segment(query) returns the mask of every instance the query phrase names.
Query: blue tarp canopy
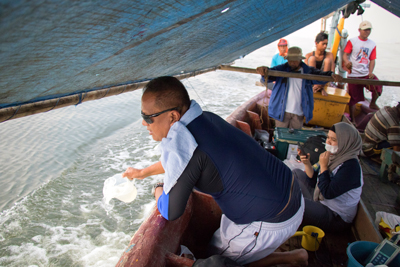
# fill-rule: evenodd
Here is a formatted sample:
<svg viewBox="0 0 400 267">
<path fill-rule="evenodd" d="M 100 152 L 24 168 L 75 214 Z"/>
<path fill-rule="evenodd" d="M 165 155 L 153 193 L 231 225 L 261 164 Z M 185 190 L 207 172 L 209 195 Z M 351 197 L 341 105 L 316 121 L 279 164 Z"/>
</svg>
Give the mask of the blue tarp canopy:
<svg viewBox="0 0 400 267">
<path fill-rule="evenodd" d="M 273 0 L 198 0 L 194 1 L 154 0 L 143 1 L 135 0 L 103 1 L 82 0 L 78 1 L 62 0 L 0 0 L 0 109 L 7 107 L 125 84 L 148 80 L 163 75 L 173 75 L 200 70 L 230 62 L 305 26 L 352 1 L 344 0 L 306 0 L 302 1 L 296 0 L 277 1 Z M 400 14 L 399 1 L 373 1 L 397 15 Z"/>
</svg>

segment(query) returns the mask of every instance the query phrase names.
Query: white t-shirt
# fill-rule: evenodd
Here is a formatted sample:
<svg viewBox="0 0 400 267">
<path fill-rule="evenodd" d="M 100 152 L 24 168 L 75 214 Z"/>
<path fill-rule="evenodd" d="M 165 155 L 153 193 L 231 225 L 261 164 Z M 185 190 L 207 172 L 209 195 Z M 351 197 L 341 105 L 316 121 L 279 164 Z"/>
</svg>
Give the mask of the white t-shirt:
<svg viewBox="0 0 400 267">
<path fill-rule="evenodd" d="M 302 90 L 302 84 L 303 80 L 298 78 L 288 78 L 288 93 L 285 112 L 286 112 L 302 116 L 304 115 L 301 104 L 302 96 L 301 94 Z M 301 73 L 303 73 L 303 68 L 300 68 Z"/>
<path fill-rule="evenodd" d="M 362 40 L 358 37 L 354 37 L 349 40 L 346 45 L 344 52 L 351 54 L 349 59 L 352 63 L 352 72 L 347 77 L 363 77 L 369 75 L 369 65 L 370 61 L 376 59 L 376 46 L 375 42 L 369 39 L 365 40 Z"/>
</svg>

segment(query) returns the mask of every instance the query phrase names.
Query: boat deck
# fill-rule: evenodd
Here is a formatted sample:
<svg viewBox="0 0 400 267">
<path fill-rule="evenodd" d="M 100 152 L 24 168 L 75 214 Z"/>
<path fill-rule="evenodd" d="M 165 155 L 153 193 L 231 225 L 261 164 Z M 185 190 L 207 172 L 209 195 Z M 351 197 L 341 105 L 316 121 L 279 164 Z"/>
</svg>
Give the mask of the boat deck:
<svg viewBox="0 0 400 267">
<path fill-rule="evenodd" d="M 368 210 L 373 220 L 375 220 L 375 215 L 377 211 L 382 211 L 398 215 L 400 215 L 400 205 L 397 200 L 398 194 L 399 196 L 400 186 L 394 183 L 388 181 L 386 182 L 382 182 L 379 177 L 380 169 L 381 166 L 376 162 L 368 158 L 360 157 L 360 161 L 362 166 L 364 177 L 364 183 L 362 195 L 362 198 L 366 207 Z"/>
<path fill-rule="evenodd" d="M 364 176 L 364 183 L 362 197 L 364 205 L 367 209 L 372 220 L 374 221 L 376 212 L 382 211 L 398 215 L 400 214 L 400 205 L 396 200 L 400 190 L 400 186 L 391 182 L 382 182 L 379 178 L 380 164 L 368 158 L 360 157 L 360 160 Z M 347 245 L 359 239 L 350 230 L 349 232 L 337 234 L 328 234 L 323 238 L 319 248 L 316 252 L 312 252 L 308 251 L 310 267 L 326 267 L 331 266 L 333 267 L 346 266 L 348 258 L 346 252 Z M 277 251 L 287 251 L 302 247 L 301 244 L 302 237 L 298 236 L 299 237 L 292 237 L 280 247 Z"/>
<path fill-rule="evenodd" d="M 345 251 L 349 243 L 356 241 L 353 235 L 350 231 L 346 233 L 336 234 L 327 234 L 323 238 L 318 250 L 314 252 L 308 251 L 309 258 L 308 263 L 308 267 L 339 267 L 346 266 L 348 258 Z M 302 237 L 298 236 L 299 237 L 292 237 L 282 245 L 280 247 L 277 251 L 278 252 L 288 251 L 300 248 L 302 248 L 301 243 Z"/>
</svg>

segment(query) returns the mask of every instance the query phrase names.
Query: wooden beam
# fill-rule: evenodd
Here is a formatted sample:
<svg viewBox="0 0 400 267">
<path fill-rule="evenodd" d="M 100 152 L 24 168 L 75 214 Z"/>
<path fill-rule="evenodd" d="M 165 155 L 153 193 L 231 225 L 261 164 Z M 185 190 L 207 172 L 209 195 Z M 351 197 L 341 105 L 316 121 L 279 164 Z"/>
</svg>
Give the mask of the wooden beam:
<svg viewBox="0 0 400 267">
<path fill-rule="evenodd" d="M 17 105 L 0 109 L 0 123 L 6 121 L 31 115 L 50 111 L 56 109 L 79 104 L 84 102 L 103 98 L 137 90 L 143 88 L 149 81 L 141 82 L 117 86 L 114 86 L 102 89 L 87 92 L 83 92 L 67 96 L 52 99 Z M 212 71 L 216 71 L 217 67 L 182 74 L 173 76 L 180 80 L 184 79 Z"/>
<path fill-rule="evenodd" d="M 277 71 L 269 69 L 268 72 L 268 76 L 281 77 L 294 78 L 298 78 L 310 80 L 324 81 L 329 82 L 334 82 L 333 78 L 330 76 L 317 75 L 288 72 Z M 396 86 L 400 86 L 400 82 L 387 81 L 366 79 L 357 79 L 343 78 L 343 83 L 358 84 L 377 85 Z M 220 69 L 223 70 L 233 71 L 247 73 L 257 74 L 256 69 L 221 65 Z"/>
</svg>

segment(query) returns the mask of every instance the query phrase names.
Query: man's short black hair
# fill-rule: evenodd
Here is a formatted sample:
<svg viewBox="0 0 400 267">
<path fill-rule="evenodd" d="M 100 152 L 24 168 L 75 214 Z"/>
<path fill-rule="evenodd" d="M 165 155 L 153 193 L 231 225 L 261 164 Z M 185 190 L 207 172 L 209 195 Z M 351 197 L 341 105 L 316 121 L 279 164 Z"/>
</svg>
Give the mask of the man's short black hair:
<svg viewBox="0 0 400 267">
<path fill-rule="evenodd" d="M 326 32 L 321 31 L 316 37 L 315 42 L 318 43 L 327 39 L 328 39 L 328 34 L 324 33 Z"/>
<path fill-rule="evenodd" d="M 143 94 L 154 94 L 156 97 L 155 105 L 161 109 L 165 109 L 177 107 L 180 114 L 183 108 L 188 109 L 190 106 L 190 99 L 187 91 L 183 84 L 176 78 L 171 76 L 162 76 L 152 80 L 145 86 L 143 90 Z"/>
</svg>

